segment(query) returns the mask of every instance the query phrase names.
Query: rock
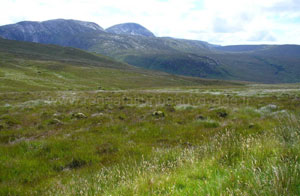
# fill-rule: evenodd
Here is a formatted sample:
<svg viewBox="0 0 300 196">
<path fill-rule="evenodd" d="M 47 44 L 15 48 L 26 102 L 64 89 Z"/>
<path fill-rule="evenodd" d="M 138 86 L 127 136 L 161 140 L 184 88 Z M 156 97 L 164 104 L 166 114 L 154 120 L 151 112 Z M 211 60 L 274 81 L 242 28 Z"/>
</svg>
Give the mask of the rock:
<svg viewBox="0 0 300 196">
<path fill-rule="evenodd" d="M 273 104 L 268 104 L 270 105 L 267 105 L 263 107 L 260 108 L 259 111 L 264 112 L 272 112 L 278 109 L 278 106 Z"/>
<path fill-rule="evenodd" d="M 272 110 L 274 110 L 278 109 L 278 106 L 273 104 L 270 104 L 265 107 Z"/>
<path fill-rule="evenodd" d="M 47 124 L 52 125 L 63 125 L 63 122 L 59 121 L 61 120 L 55 119 L 53 119 Z"/>
<path fill-rule="evenodd" d="M 156 111 L 152 113 L 152 116 L 159 117 L 164 117 L 165 115 L 165 113 L 161 111 Z"/>
<path fill-rule="evenodd" d="M 11 107 L 11 105 L 9 104 L 5 104 L 4 107 Z"/>
<path fill-rule="evenodd" d="M 102 113 L 94 113 L 96 114 L 92 114 L 91 117 L 97 117 L 104 116 L 104 114 Z"/>
<path fill-rule="evenodd" d="M 60 117 L 60 114 L 56 113 L 52 115 L 54 116 L 52 117 L 56 118 Z"/>
<path fill-rule="evenodd" d="M 84 114 L 82 113 L 81 113 L 75 113 L 71 116 L 78 119 L 83 119 L 88 117 Z"/>
</svg>

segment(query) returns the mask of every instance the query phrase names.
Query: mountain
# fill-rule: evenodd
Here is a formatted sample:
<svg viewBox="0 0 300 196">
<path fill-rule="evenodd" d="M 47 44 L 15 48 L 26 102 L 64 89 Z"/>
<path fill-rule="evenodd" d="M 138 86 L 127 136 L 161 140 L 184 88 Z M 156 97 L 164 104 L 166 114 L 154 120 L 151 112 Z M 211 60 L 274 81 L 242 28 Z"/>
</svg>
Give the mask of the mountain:
<svg viewBox="0 0 300 196">
<path fill-rule="evenodd" d="M 249 45 L 223 46 L 213 45 L 203 41 L 178 39 L 167 37 L 160 37 L 133 35 L 131 33 L 125 34 L 119 34 L 112 31 L 108 32 L 104 31 L 100 28 L 95 30 L 81 31 L 72 31 L 68 28 L 63 28 L 65 33 L 63 36 L 55 32 L 61 32 L 59 25 L 55 25 L 50 33 L 45 37 L 37 35 L 33 32 L 40 31 L 38 26 L 31 31 L 27 30 L 22 34 L 35 35 L 38 42 L 73 47 L 108 56 L 120 61 L 142 68 L 167 72 L 173 74 L 213 79 L 238 80 L 265 83 L 293 83 L 300 82 L 300 45 Z M 13 30 L 7 30 L 7 25 L 0 27 L 0 36 L 5 38 L 24 41 L 29 41 L 21 36 L 6 36 L 15 34 Z M 79 29 L 83 26 L 77 23 L 75 24 Z M 73 23 L 72 21 L 66 20 L 66 23 Z M 2 33 L 4 28 L 6 33 Z"/>
<path fill-rule="evenodd" d="M 150 37 L 155 37 L 155 35 L 150 31 L 144 27 L 138 24 L 134 23 L 123 23 L 125 24 L 121 24 L 115 25 L 111 27 L 106 29 L 106 32 L 117 34 L 128 35 L 136 35 Z"/>
<path fill-rule="evenodd" d="M 176 76 L 161 72 L 144 70 L 130 65 L 119 62 L 104 56 L 73 48 L 18 41 L 4 39 L 0 38 L 0 92 L 15 91 L 29 91 L 52 90 L 94 90 L 103 89 L 107 90 L 120 89 L 127 89 L 153 87 L 163 87 L 193 85 L 240 85 L 239 83 L 219 81 L 215 80 L 207 80 L 196 78 L 180 76 Z"/>
<path fill-rule="evenodd" d="M 90 33 L 97 32 L 95 33 L 104 32 L 103 28 L 96 24 L 91 22 L 85 22 L 76 20 L 72 20 L 56 19 L 57 20 L 52 20 L 41 22 L 35 22 L 27 21 L 21 22 L 14 24 L 2 26 L 0 29 L 0 36 L 7 39 L 33 42 L 44 43 L 54 43 L 60 45 L 68 45 L 68 42 L 64 41 L 69 37 L 75 36 L 82 33 Z"/>
</svg>

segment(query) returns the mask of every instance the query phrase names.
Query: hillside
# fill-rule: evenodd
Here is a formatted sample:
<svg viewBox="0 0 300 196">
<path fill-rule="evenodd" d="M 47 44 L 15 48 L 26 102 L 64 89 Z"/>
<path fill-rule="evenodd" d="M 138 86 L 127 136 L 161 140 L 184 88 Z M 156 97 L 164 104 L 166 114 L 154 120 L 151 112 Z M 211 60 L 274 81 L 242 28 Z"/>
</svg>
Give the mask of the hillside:
<svg viewBox="0 0 300 196">
<path fill-rule="evenodd" d="M 121 89 L 168 86 L 195 85 L 215 85 L 223 83 L 221 81 L 207 80 L 185 77 L 175 76 L 160 72 L 156 72 L 140 69 L 130 65 L 118 62 L 109 58 L 103 56 L 90 53 L 77 49 L 52 45 L 48 45 L 25 42 L 6 40 L 0 38 L 0 91 L 16 91 L 55 90 L 78 90 Z M 238 83 L 227 82 L 227 85 L 233 85 Z"/>
<path fill-rule="evenodd" d="M 108 29 L 107 32 L 100 29 L 95 30 L 70 32 L 68 36 L 60 36 L 60 34 L 52 33 L 51 40 L 44 40 L 38 42 L 73 47 L 109 56 L 117 60 L 139 67 L 167 72 L 173 74 L 191 76 L 204 78 L 228 80 L 238 80 L 265 83 L 291 83 L 300 82 L 300 46 L 296 45 L 260 45 L 218 46 L 201 41 L 178 39 L 166 37 L 141 36 L 144 31 L 137 31 L 137 25 L 121 24 Z M 7 25 L 0 28 L 0 36 L 10 39 L 28 41 L 22 37 L 14 36 L 13 31 L 7 30 Z M 74 22 L 65 20 L 64 22 L 74 24 Z M 77 23 L 75 24 L 80 29 L 82 25 Z M 5 29 L 6 34 L 3 34 L 3 29 Z M 24 34 L 31 34 L 28 31 Z M 8 37 L 8 32 L 11 32 Z"/>
</svg>

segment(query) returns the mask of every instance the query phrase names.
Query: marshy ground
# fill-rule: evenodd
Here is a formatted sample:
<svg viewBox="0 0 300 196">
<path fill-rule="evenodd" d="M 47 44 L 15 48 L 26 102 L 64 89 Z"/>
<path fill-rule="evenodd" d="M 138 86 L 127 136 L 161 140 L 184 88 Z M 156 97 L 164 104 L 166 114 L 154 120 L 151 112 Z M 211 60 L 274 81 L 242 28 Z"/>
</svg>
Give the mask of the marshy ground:
<svg viewBox="0 0 300 196">
<path fill-rule="evenodd" d="M 111 91 L 56 91 L 12 92 L 0 94 L 0 195 L 244 195 L 300 195 L 300 85 L 250 85 L 238 87 L 180 87 L 176 88 Z"/>
</svg>

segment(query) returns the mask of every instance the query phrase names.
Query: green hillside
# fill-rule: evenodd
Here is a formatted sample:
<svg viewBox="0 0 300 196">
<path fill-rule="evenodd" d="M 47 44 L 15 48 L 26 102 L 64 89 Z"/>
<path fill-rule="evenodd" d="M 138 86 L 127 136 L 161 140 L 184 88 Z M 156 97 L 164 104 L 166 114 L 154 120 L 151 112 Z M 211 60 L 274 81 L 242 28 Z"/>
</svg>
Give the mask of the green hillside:
<svg viewBox="0 0 300 196">
<path fill-rule="evenodd" d="M 127 64 L 121 63 L 103 56 L 90 53 L 77 49 L 52 45 L 45 45 L 33 43 L 6 40 L 0 38 L 0 91 L 53 90 L 75 90 L 122 89 L 165 86 L 198 85 L 211 85 L 223 83 L 223 82 L 211 80 L 205 80 L 197 78 L 181 77 L 159 72 L 154 72 L 143 70 Z M 237 83 L 227 82 L 228 85 Z"/>
</svg>

